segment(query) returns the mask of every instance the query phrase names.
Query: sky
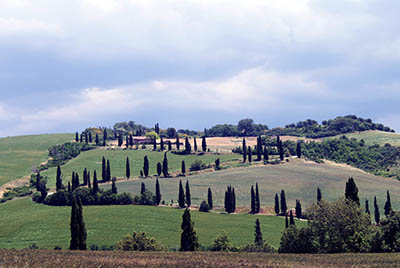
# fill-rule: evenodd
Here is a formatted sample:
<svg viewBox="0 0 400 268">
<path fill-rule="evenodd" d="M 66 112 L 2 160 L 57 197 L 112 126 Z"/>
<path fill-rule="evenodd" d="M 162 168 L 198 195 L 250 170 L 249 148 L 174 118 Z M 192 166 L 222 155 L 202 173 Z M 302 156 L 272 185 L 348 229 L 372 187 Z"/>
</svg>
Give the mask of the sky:
<svg viewBox="0 0 400 268">
<path fill-rule="evenodd" d="M 90 126 L 111 126 L 116 122 L 131 120 L 150 127 L 159 121 L 161 129 L 170 127 L 201 130 L 220 123 L 236 123 L 243 118 L 252 118 L 255 122 L 275 127 L 310 118 L 320 121 L 342 115 L 353 114 L 382 123 L 400 131 L 400 40 L 399 1 L 357 0 L 253 0 L 249 1 L 201 0 L 56 0 L 0 0 L 0 137 L 18 135 L 80 131 Z"/>
</svg>

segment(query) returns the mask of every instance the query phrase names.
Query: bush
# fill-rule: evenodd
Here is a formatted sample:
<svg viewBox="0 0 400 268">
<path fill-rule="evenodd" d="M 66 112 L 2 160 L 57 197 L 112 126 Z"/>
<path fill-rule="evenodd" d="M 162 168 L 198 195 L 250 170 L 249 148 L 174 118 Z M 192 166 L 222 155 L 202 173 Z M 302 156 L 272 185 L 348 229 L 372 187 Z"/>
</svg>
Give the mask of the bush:
<svg viewBox="0 0 400 268">
<path fill-rule="evenodd" d="M 190 171 L 197 171 L 202 170 L 207 168 L 207 166 L 206 165 L 201 162 L 203 161 L 196 159 L 198 160 L 196 160 L 192 163 L 190 167 Z"/>
<path fill-rule="evenodd" d="M 42 200 L 42 196 L 40 192 L 35 192 L 32 197 L 32 201 L 38 203 L 40 203 Z"/>
<path fill-rule="evenodd" d="M 275 249 L 265 242 L 262 244 L 248 244 L 243 246 L 238 250 L 241 252 L 261 252 L 272 253 L 276 251 Z"/>
<path fill-rule="evenodd" d="M 167 250 L 162 245 L 157 242 L 155 238 L 149 237 L 148 238 L 144 232 L 140 233 L 133 232 L 133 236 L 129 234 L 126 236 L 116 244 L 116 249 L 118 250 L 131 251 L 160 251 Z"/>
<path fill-rule="evenodd" d="M 155 203 L 156 196 L 150 191 L 148 190 L 147 189 L 144 193 L 138 196 L 138 195 L 133 198 L 133 204 L 140 205 L 154 205 Z"/>
<path fill-rule="evenodd" d="M 211 251 L 237 251 L 237 248 L 233 246 L 230 238 L 227 234 L 226 232 L 222 232 L 219 236 L 215 238 L 213 245 L 211 247 Z"/>
<path fill-rule="evenodd" d="M 204 212 L 209 212 L 210 208 L 209 204 L 205 201 L 203 200 L 200 205 L 199 210 L 199 211 Z"/>
<path fill-rule="evenodd" d="M 65 190 L 61 190 L 49 195 L 48 195 L 44 201 L 44 204 L 54 206 L 65 206 L 70 205 L 70 201 L 69 192 L 68 192 Z"/>
</svg>

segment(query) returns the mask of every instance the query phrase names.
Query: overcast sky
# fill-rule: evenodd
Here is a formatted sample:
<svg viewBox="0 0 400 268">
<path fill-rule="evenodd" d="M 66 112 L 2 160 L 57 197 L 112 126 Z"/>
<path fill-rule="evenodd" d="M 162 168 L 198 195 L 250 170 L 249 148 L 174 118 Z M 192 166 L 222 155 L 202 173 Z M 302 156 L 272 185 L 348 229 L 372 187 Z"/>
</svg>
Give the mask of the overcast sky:
<svg viewBox="0 0 400 268">
<path fill-rule="evenodd" d="M 0 0 L 0 136 L 79 131 L 88 126 L 112 126 L 114 122 L 131 120 L 150 126 L 159 121 L 161 129 L 171 126 L 178 128 L 202 129 L 218 123 L 236 123 L 240 119 L 249 117 L 260 123 L 275 127 L 310 118 L 320 121 L 341 115 L 352 114 L 373 119 L 400 131 L 400 19 L 400 1 L 356 0 L 295 0 L 291 1 L 259 0 L 245 1 L 191 0 L 141 0 Z"/>
</svg>

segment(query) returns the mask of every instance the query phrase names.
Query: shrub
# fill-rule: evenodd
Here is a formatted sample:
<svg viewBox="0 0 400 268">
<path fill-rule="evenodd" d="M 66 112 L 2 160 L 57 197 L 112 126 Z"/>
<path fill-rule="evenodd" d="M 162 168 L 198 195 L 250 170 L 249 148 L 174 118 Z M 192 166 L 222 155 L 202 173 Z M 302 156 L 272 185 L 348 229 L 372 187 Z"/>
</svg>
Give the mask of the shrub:
<svg viewBox="0 0 400 268">
<path fill-rule="evenodd" d="M 275 249 L 265 242 L 262 244 L 248 244 L 243 246 L 238 250 L 241 252 L 263 252 L 272 253 L 276 251 Z"/>
<path fill-rule="evenodd" d="M 228 236 L 226 232 L 222 232 L 219 236 L 215 238 L 213 245 L 211 246 L 211 250 L 214 251 L 237 251 L 235 247 L 232 245 L 230 237 Z"/>
<path fill-rule="evenodd" d="M 133 232 L 133 236 L 129 234 L 126 236 L 116 244 L 116 249 L 118 250 L 131 251 L 161 251 L 166 250 L 162 245 L 157 242 L 155 238 L 149 237 L 148 238 L 144 232 L 140 233 Z"/>
<path fill-rule="evenodd" d="M 49 195 L 48 195 L 44 201 L 44 204 L 48 205 L 57 206 L 65 206 L 70 205 L 70 201 L 69 192 L 68 192 L 65 190 L 61 190 Z"/>
<path fill-rule="evenodd" d="M 204 212 L 209 212 L 210 208 L 209 204 L 205 201 L 203 200 L 200 205 L 199 210 L 199 211 Z"/>
<path fill-rule="evenodd" d="M 190 167 L 190 171 L 197 171 L 202 170 L 207 168 L 207 166 L 203 163 L 201 162 L 203 161 L 196 159 L 198 160 L 196 160 L 192 163 Z"/>
<path fill-rule="evenodd" d="M 32 197 L 32 201 L 38 203 L 40 203 L 42 199 L 42 196 L 40 192 L 35 192 Z"/>
</svg>

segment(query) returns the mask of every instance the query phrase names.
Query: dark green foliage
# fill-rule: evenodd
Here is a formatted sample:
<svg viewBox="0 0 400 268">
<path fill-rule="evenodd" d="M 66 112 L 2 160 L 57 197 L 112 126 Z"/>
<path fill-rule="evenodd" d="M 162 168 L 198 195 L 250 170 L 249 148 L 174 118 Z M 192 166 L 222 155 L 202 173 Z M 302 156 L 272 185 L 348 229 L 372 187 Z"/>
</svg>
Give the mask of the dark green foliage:
<svg viewBox="0 0 400 268">
<path fill-rule="evenodd" d="M 93 194 L 96 194 L 99 190 L 97 177 L 96 170 L 94 170 L 93 177 L 93 186 L 92 190 Z"/>
<path fill-rule="evenodd" d="M 382 232 L 383 247 L 383 251 L 390 252 L 400 252 L 400 243 L 399 239 L 400 235 L 400 212 L 396 211 L 391 211 L 384 220 L 382 220 L 380 224 Z"/>
<path fill-rule="evenodd" d="M 132 147 L 134 144 L 133 137 L 131 133 L 129 136 L 129 145 Z"/>
<path fill-rule="evenodd" d="M 129 157 L 127 157 L 126 162 L 126 174 L 125 174 L 127 179 L 131 178 L 130 177 L 130 164 Z"/>
<path fill-rule="evenodd" d="M 72 191 L 71 184 L 69 181 L 67 187 L 68 192 L 71 192 Z"/>
<path fill-rule="evenodd" d="M 62 183 L 62 175 L 60 165 L 57 166 L 56 179 L 56 191 L 58 191 L 64 188 L 63 184 Z"/>
<path fill-rule="evenodd" d="M 105 158 L 103 155 L 102 162 L 102 180 L 105 181 L 107 180 L 107 175 L 106 162 Z"/>
<path fill-rule="evenodd" d="M 281 162 L 282 161 L 284 160 L 284 151 L 282 141 L 280 141 L 278 147 L 278 149 Z"/>
<path fill-rule="evenodd" d="M 185 196 L 183 187 L 182 182 L 181 180 L 179 183 L 178 203 L 180 208 L 184 208 L 185 206 Z"/>
<path fill-rule="evenodd" d="M 296 154 L 298 158 L 301 158 L 302 153 L 301 148 L 301 144 L 299 141 L 297 144 L 296 150 Z"/>
<path fill-rule="evenodd" d="M 290 225 L 295 225 L 295 223 L 292 210 L 290 210 L 289 215 L 290 219 L 290 223 L 289 221 Z"/>
<path fill-rule="evenodd" d="M 95 142 L 96 146 L 99 146 L 99 137 L 97 133 L 95 137 Z"/>
<path fill-rule="evenodd" d="M 302 217 L 302 209 L 301 205 L 300 200 L 296 200 L 296 208 L 295 206 L 296 217 L 299 219 L 303 218 Z"/>
<path fill-rule="evenodd" d="M 258 217 L 256 220 L 255 229 L 255 244 L 259 245 L 263 244 L 262 234 L 260 224 Z"/>
<path fill-rule="evenodd" d="M 349 178 L 347 182 L 346 181 L 345 195 L 346 199 L 347 199 L 351 200 L 355 202 L 359 205 L 360 205 L 360 203 L 358 193 L 358 187 L 357 187 L 353 178 Z"/>
<path fill-rule="evenodd" d="M 130 137 L 126 136 L 126 142 L 125 145 L 127 149 L 129 146 L 129 138 Z"/>
<path fill-rule="evenodd" d="M 321 202 L 322 198 L 322 194 L 320 189 L 318 186 L 317 191 L 317 202 Z"/>
<path fill-rule="evenodd" d="M 112 181 L 112 186 L 111 190 L 113 194 L 117 194 L 118 192 L 116 185 L 116 178 L 113 178 Z"/>
<path fill-rule="evenodd" d="M 167 132 L 167 136 L 168 138 L 172 138 L 176 137 L 177 133 L 176 134 L 176 129 L 174 128 L 168 128 L 166 132 Z"/>
<path fill-rule="evenodd" d="M 169 177 L 169 169 L 168 164 L 167 153 L 164 153 L 164 157 L 162 167 L 163 176 L 165 177 Z"/>
<path fill-rule="evenodd" d="M 80 136 L 80 143 L 84 142 L 83 141 L 83 133 L 81 133 Z"/>
<path fill-rule="evenodd" d="M 3 197 L 0 199 L 0 203 L 3 203 L 7 201 L 11 200 L 16 197 L 21 197 L 29 195 L 33 194 L 32 193 L 32 191 L 30 187 L 28 186 L 19 186 L 21 187 L 16 187 L 6 191 L 3 193 Z M 36 194 L 38 194 L 36 199 L 32 201 L 37 202 L 38 202 L 42 199 L 42 195 L 38 193 Z"/>
<path fill-rule="evenodd" d="M 106 176 L 106 180 L 108 183 L 111 179 L 111 173 L 110 162 L 107 158 Z"/>
<path fill-rule="evenodd" d="M 161 176 L 162 170 L 162 166 L 160 162 L 158 162 L 157 165 L 157 175 L 160 176 Z"/>
<path fill-rule="evenodd" d="M 287 207 L 285 193 L 286 192 L 282 189 L 281 191 L 280 200 L 281 213 L 282 215 L 286 215 Z"/>
<path fill-rule="evenodd" d="M 198 249 L 199 245 L 197 236 L 195 231 L 194 230 L 194 224 L 191 220 L 190 212 L 189 209 L 185 209 L 184 213 L 182 217 L 182 222 L 181 227 L 182 231 L 181 238 L 181 244 L 180 251 L 194 251 Z"/>
<path fill-rule="evenodd" d="M 195 136 L 194 138 L 194 152 L 197 152 L 197 148 L 198 150 L 197 145 L 197 140 Z"/>
<path fill-rule="evenodd" d="M 122 134 L 119 134 L 118 137 L 118 145 L 119 147 L 122 146 L 123 142 L 123 139 Z"/>
<path fill-rule="evenodd" d="M 60 145 L 55 145 L 49 148 L 49 157 L 51 157 L 51 160 L 49 160 L 47 165 L 44 166 L 46 167 L 51 167 L 65 164 L 67 161 L 76 157 L 83 151 L 87 151 L 95 148 L 94 147 L 83 143 L 68 142 Z"/>
<path fill-rule="evenodd" d="M 277 216 L 278 215 L 279 215 L 280 212 L 279 199 L 277 192 L 275 195 L 275 201 L 274 210 Z"/>
<path fill-rule="evenodd" d="M 365 213 L 369 215 L 370 215 L 369 202 L 367 198 L 365 201 Z"/>
<path fill-rule="evenodd" d="M 135 196 L 133 202 L 133 204 L 142 205 L 155 205 L 156 197 L 152 192 L 146 189 L 143 192 L 142 190 L 140 196 Z"/>
<path fill-rule="evenodd" d="M 208 197 L 207 199 L 210 210 L 214 209 L 213 208 L 213 200 L 211 188 L 208 188 L 208 193 L 207 197 Z"/>
<path fill-rule="evenodd" d="M 190 154 L 191 152 L 191 147 L 188 137 L 186 137 L 185 142 L 185 152 L 186 154 Z"/>
<path fill-rule="evenodd" d="M 86 131 L 84 135 L 85 135 L 85 143 L 87 144 L 89 141 L 88 134 Z"/>
<path fill-rule="evenodd" d="M 143 195 L 145 193 L 146 189 L 145 185 L 142 181 L 141 186 L 141 195 Z"/>
<path fill-rule="evenodd" d="M 224 203 L 225 211 L 228 213 L 234 213 L 236 209 L 236 201 L 234 188 L 232 186 L 228 186 L 226 191 L 225 192 L 225 199 Z"/>
<path fill-rule="evenodd" d="M 168 141 L 168 151 L 172 151 L 172 146 L 171 141 Z"/>
<path fill-rule="evenodd" d="M 263 156 L 264 160 L 264 162 L 267 162 L 269 159 L 268 150 L 266 146 L 264 146 Z"/>
<path fill-rule="evenodd" d="M 191 196 L 189 182 L 187 179 L 185 187 L 185 202 L 188 208 L 189 206 L 190 208 L 191 202 Z"/>
<path fill-rule="evenodd" d="M 181 170 L 182 175 L 185 175 L 186 172 L 185 161 L 183 160 L 182 159 Z"/>
<path fill-rule="evenodd" d="M 374 196 L 374 216 L 376 224 L 379 224 L 380 222 L 380 218 L 379 205 L 378 207 L 376 196 Z"/>
<path fill-rule="evenodd" d="M 209 212 L 210 208 L 209 204 L 204 200 L 203 200 L 200 205 L 199 210 L 201 212 Z"/>
<path fill-rule="evenodd" d="M 257 144 L 256 148 L 257 154 L 257 161 L 261 161 L 262 149 L 262 141 L 261 136 L 258 136 L 257 139 Z"/>
<path fill-rule="evenodd" d="M 242 146 L 243 162 L 244 163 L 246 162 L 247 154 L 247 150 L 246 141 L 244 137 L 243 139 Z"/>
<path fill-rule="evenodd" d="M 289 214 L 285 213 L 285 227 L 286 229 L 289 228 L 289 224 L 288 215 Z"/>
<path fill-rule="evenodd" d="M 197 171 L 202 170 L 207 168 L 207 167 L 201 160 L 197 159 L 191 164 L 191 165 L 189 169 L 191 170 L 189 171 Z"/>
<path fill-rule="evenodd" d="M 255 202 L 255 194 L 253 184 L 251 187 L 251 209 L 250 213 L 253 214 L 257 213 L 255 212 L 256 210 L 255 205 L 256 207 Z"/>
<path fill-rule="evenodd" d="M 207 130 L 204 134 L 205 136 L 214 137 L 224 137 L 245 136 L 256 136 L 264 134 L 267 129 L 268 131 L 268 126 L 260 124 L 254 124 L 253 119 L 243 119 L 238 122 L 238 125 L 226 124 L 222 124 L 216 125 Z"/>
<path fill-rule="evenodd" d="M 156 179 L 155 190 L 155 205 L 159 205 L 161 202 L 161 197 L 162 197 L 161 195 L 160 186 L 158 178 Z"/>
<path fill-rule="evenodd" d="M 155 131 L 159 136 L 160 132 L 159 123 L 156 123 L 155 126 Z"/>
<path fill-rule="evenodd" d="M 83 185 L 85 186 L 89 183 L 87 182 L 88 180 L 87 175 L 88 177 L 87 169 L 85 168 L 83 172 Z"/>
<path fill-rule="evenodd" d="M 107 129 L 105 128 L 103 132 L 103 146 L 106 146 L 107 138 L 108 140 L 107 133 Z"/>
<path fill-rule="evenodd" d="M 218 157 L 215 161 L 215 170 L 220 170 L 221 169 L 220 164 L 220 160 Z"/>
<path fill-rule="evenodd" d="M 255 213 L 260 213 L 260 202 L 259 191 L 258 184 L 256 181 L 255 200 Z"/>
<path fill-rule="evenodd" d="M 165 147 L 164 149 L 164 141 L 162 137 L 160 139 L 160 150 L 163 151 L 164 151 Z"/>
<path fill-rule="evenodd" d="M 117 250 L 132 251 L 160 251 L 164 250 L 164 247 L 157 242 L 154 237 L 147 237 L 145 233 L 144 232 L 140 233 L 133 232 L 133 236 L 129 234 L 126 236 L 121 240 L 117 242 L 115 247 Z"/>
<path fill-rule="evenodd" d="M 305 228 L 297 229 L 295 225 L 292 225 L 284 231 L 283 235 L 282 235 L 279 249 L 279 253 L 318 253 L 318 243 L 315 242 L 313 232 L 309 227 Z"/>
<path fill-rule="evenodd" d="M 156 151 L 157 149 L 157 143 L 156 138 L 153 138 L 153 150 Z"/>
<path fill-rule="evenodd" d="M 71 237 L 69 250 L 86 250 L 86 239 L 87 235 L 83 218 L 83 213 L 82 204 L 80 199 L 74 197 L 72 202 L 71 211 L 71 220 L 70 225 Z"/>
<path fill-rule="evenodd" d="M 88 184 L 88 188 L 91 188 L 91 183 L 90 172 L 88 172 L 87 179 Z"/>
<path fill-rule="evenodd" d="M 392 211 L 391 202 L 389 190 L 387 190 L 387 199 L 384 206 L 385 214 L 385 216 L 388 216 L 391 212 Z"/>
<path fill-rule="evenodd" d="M 179 152 L 180 148 L 180 143 L 179 136 L 177 133 L 176 138 L 176 148 Z"/>
<path fill-rule="evenodd" d="M 143 172 L 144 177 L 148 177 L 149 171 L 149 163 L 147 155 L 145 156 L 144 157 Z"/>
<path fill-rule="evenodd" d="M 207 151 L 207 149 L 206 136 L 203 136 L 202 139 L 202 151 L 205 152 Z"/>
<path fill-rule="evenodd" d="M 79 134 L 77 131 L 75 134 L 75 142 L 79 142 Z"/>
</svg>

